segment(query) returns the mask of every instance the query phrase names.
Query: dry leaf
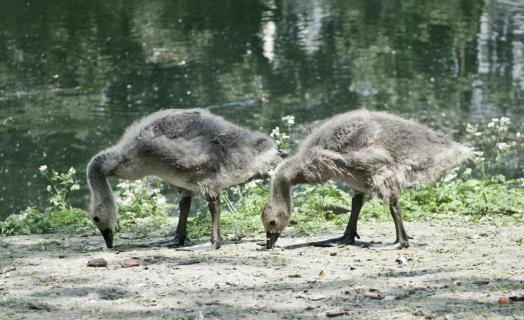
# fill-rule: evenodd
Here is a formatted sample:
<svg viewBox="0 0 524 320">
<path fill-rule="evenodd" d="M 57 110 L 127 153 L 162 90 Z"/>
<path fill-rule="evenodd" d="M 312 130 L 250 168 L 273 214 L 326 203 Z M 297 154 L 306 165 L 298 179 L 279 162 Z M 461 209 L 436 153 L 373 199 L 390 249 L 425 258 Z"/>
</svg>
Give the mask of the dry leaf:
<svg viewBox="0 0 524 320">
<path fill-rule="evenodd" d="M 325 275 L 324 271 L 322 271 L 324 270 L 320 271 L 319 276 L 320 277 L 324 277 Z"/>
</svg>

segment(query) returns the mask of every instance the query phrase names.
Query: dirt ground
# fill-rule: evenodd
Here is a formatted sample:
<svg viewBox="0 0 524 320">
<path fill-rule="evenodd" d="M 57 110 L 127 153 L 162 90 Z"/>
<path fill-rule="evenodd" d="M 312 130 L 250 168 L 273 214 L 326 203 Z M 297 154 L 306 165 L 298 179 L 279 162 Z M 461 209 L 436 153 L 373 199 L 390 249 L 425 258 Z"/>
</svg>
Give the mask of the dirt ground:
<svg viewBox="0 0 524 320">
<path fill-rule="evenodd" d="M 339 319 L 524 319 L 524 302 L 515 302 L 505 305 L 497 304 L 499 296 L 524 296 L 524 226 L 495 227 L 486 225 L 468 226 L 432 225 L 418 222 L 405 224 L 413 239 L 411 248 L 402 250 L 382 250 L 353 246 L 330 248 L 311 247 L 303 244 L 330 236 L 303 238 L 286 237 L 279 239 L 278 248 L 268 251 L 257 244 L 257 239 L 243 239 L 237 243 L 230 242 L 217 251 L 200 250 L 201 246 L 185 251 L 166 248 L 140 249 L 125 245 L 133 241 L 115 238 L 116 249 L 104 250 L 102 237 L 75 237 L 67 235 L 21 236 L 0 238 L 0 319 L 312 319 L 332 317 Z M 390 241 L 394 231 L 393 223 L 379 223 L 363 222 L 360 228 L 361 238 L 376 241 Z M 104 258 L 108 263 L 107 267 L 98 268 L 86 267 L 87 262 L 94 258 Z M 123 268 L 121 263 L 128 258 L 138 258 L 140 266 Z"/>
</svg>

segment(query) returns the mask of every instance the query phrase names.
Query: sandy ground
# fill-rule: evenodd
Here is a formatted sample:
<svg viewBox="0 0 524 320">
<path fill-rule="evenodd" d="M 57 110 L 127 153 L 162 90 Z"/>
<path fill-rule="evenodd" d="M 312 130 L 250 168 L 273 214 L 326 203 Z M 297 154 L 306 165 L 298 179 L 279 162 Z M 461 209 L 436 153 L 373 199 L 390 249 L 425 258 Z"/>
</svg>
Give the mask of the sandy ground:
<svg viewBox="0 0 524 320">
<path fill-rule="evenodd" d="M 122 245 L 131 241 L 117 238 L 115 242 L 119 247 L 112 251 L 104 249 L 101 237 L 73 237 L 69 235 L 23 236 L 0 238 L 0 319 L 312 319 L 332 317 L 339 319 L 524 319 L 524 301 L 501 306 L 497 301 L 501 295 L 524 295 L 524 226 L 498 227 L 482 225 L 465 227 L 407 223 L 407 230 L 414 237 L 411 248 L 402 250 L 380 250 L 354 246 L 331 248 L 310 247 L 301 245 L 317 238 L 281 238 L 276 249 L 266 250 L 258 246 L 255 239 L 226 244 L 218 251 L 183 251 L 166 248 L 140 249 Z M 363 222 L 360 232 L 363 239 L 389 241 L 393 234 L 393 224 Z M 109 265 L 104 268 L 88 268 L 85 263 L 92 258 L 105 258 Z M 133 257 L 139 259 L 140 267 L 122 268 L 122 261 Z"/>
</svg>

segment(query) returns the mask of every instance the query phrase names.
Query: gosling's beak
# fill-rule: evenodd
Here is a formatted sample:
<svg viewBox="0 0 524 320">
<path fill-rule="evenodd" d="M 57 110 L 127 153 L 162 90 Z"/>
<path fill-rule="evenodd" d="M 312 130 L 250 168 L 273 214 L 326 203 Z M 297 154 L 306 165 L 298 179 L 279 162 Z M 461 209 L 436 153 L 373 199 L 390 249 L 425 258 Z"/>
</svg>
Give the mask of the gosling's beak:
<svg viewBox="0 0 524 320">
<path fill-rule="evenodd" d="M 106 243 L 107 248 L 111 249 L 113 246 L 113 233 L 111 229 L 107 229 L 105 230 L 101 230 L 101 232 Z"/>
<path fill-rule="evenodd" d="M 278 238 L 280 234 L 281 233 L 276 233 L 266 232 L 266 239 L 267 237 L 266 248 L 268 249 L 272 249 Z"/>
</svg>

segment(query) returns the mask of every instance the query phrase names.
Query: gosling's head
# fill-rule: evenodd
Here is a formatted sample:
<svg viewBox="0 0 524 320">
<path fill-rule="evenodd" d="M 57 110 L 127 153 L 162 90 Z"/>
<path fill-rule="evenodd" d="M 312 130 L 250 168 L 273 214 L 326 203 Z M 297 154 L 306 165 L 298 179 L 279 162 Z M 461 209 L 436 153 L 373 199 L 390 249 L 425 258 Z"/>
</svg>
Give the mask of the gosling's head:
<svg viewBox="0 0 524 320">
<path fill-rule="evenodd" d="M 277 205 L 270 202 L 265 207 L 262 212 L 261 218 L 266 231 L 267 240 L 266 245 L 266 249 L 272 249 L 280 234 L 290 222 L 291 218 L 290 208 L 283 206 Z"/>
<path fill-rule="evenodd" d="M 107 248 L 113 248 L 113 233 L 115 229 L 116 225 L 116 215 L 117 209 L 114 200 L 111 198 L 107 199 L 98 201 L 94 199 L 91 201 L 91 205 L 88 214 L 90 219 L 96 226 L 101 232 L 106 244 Z"/>
</svg>

